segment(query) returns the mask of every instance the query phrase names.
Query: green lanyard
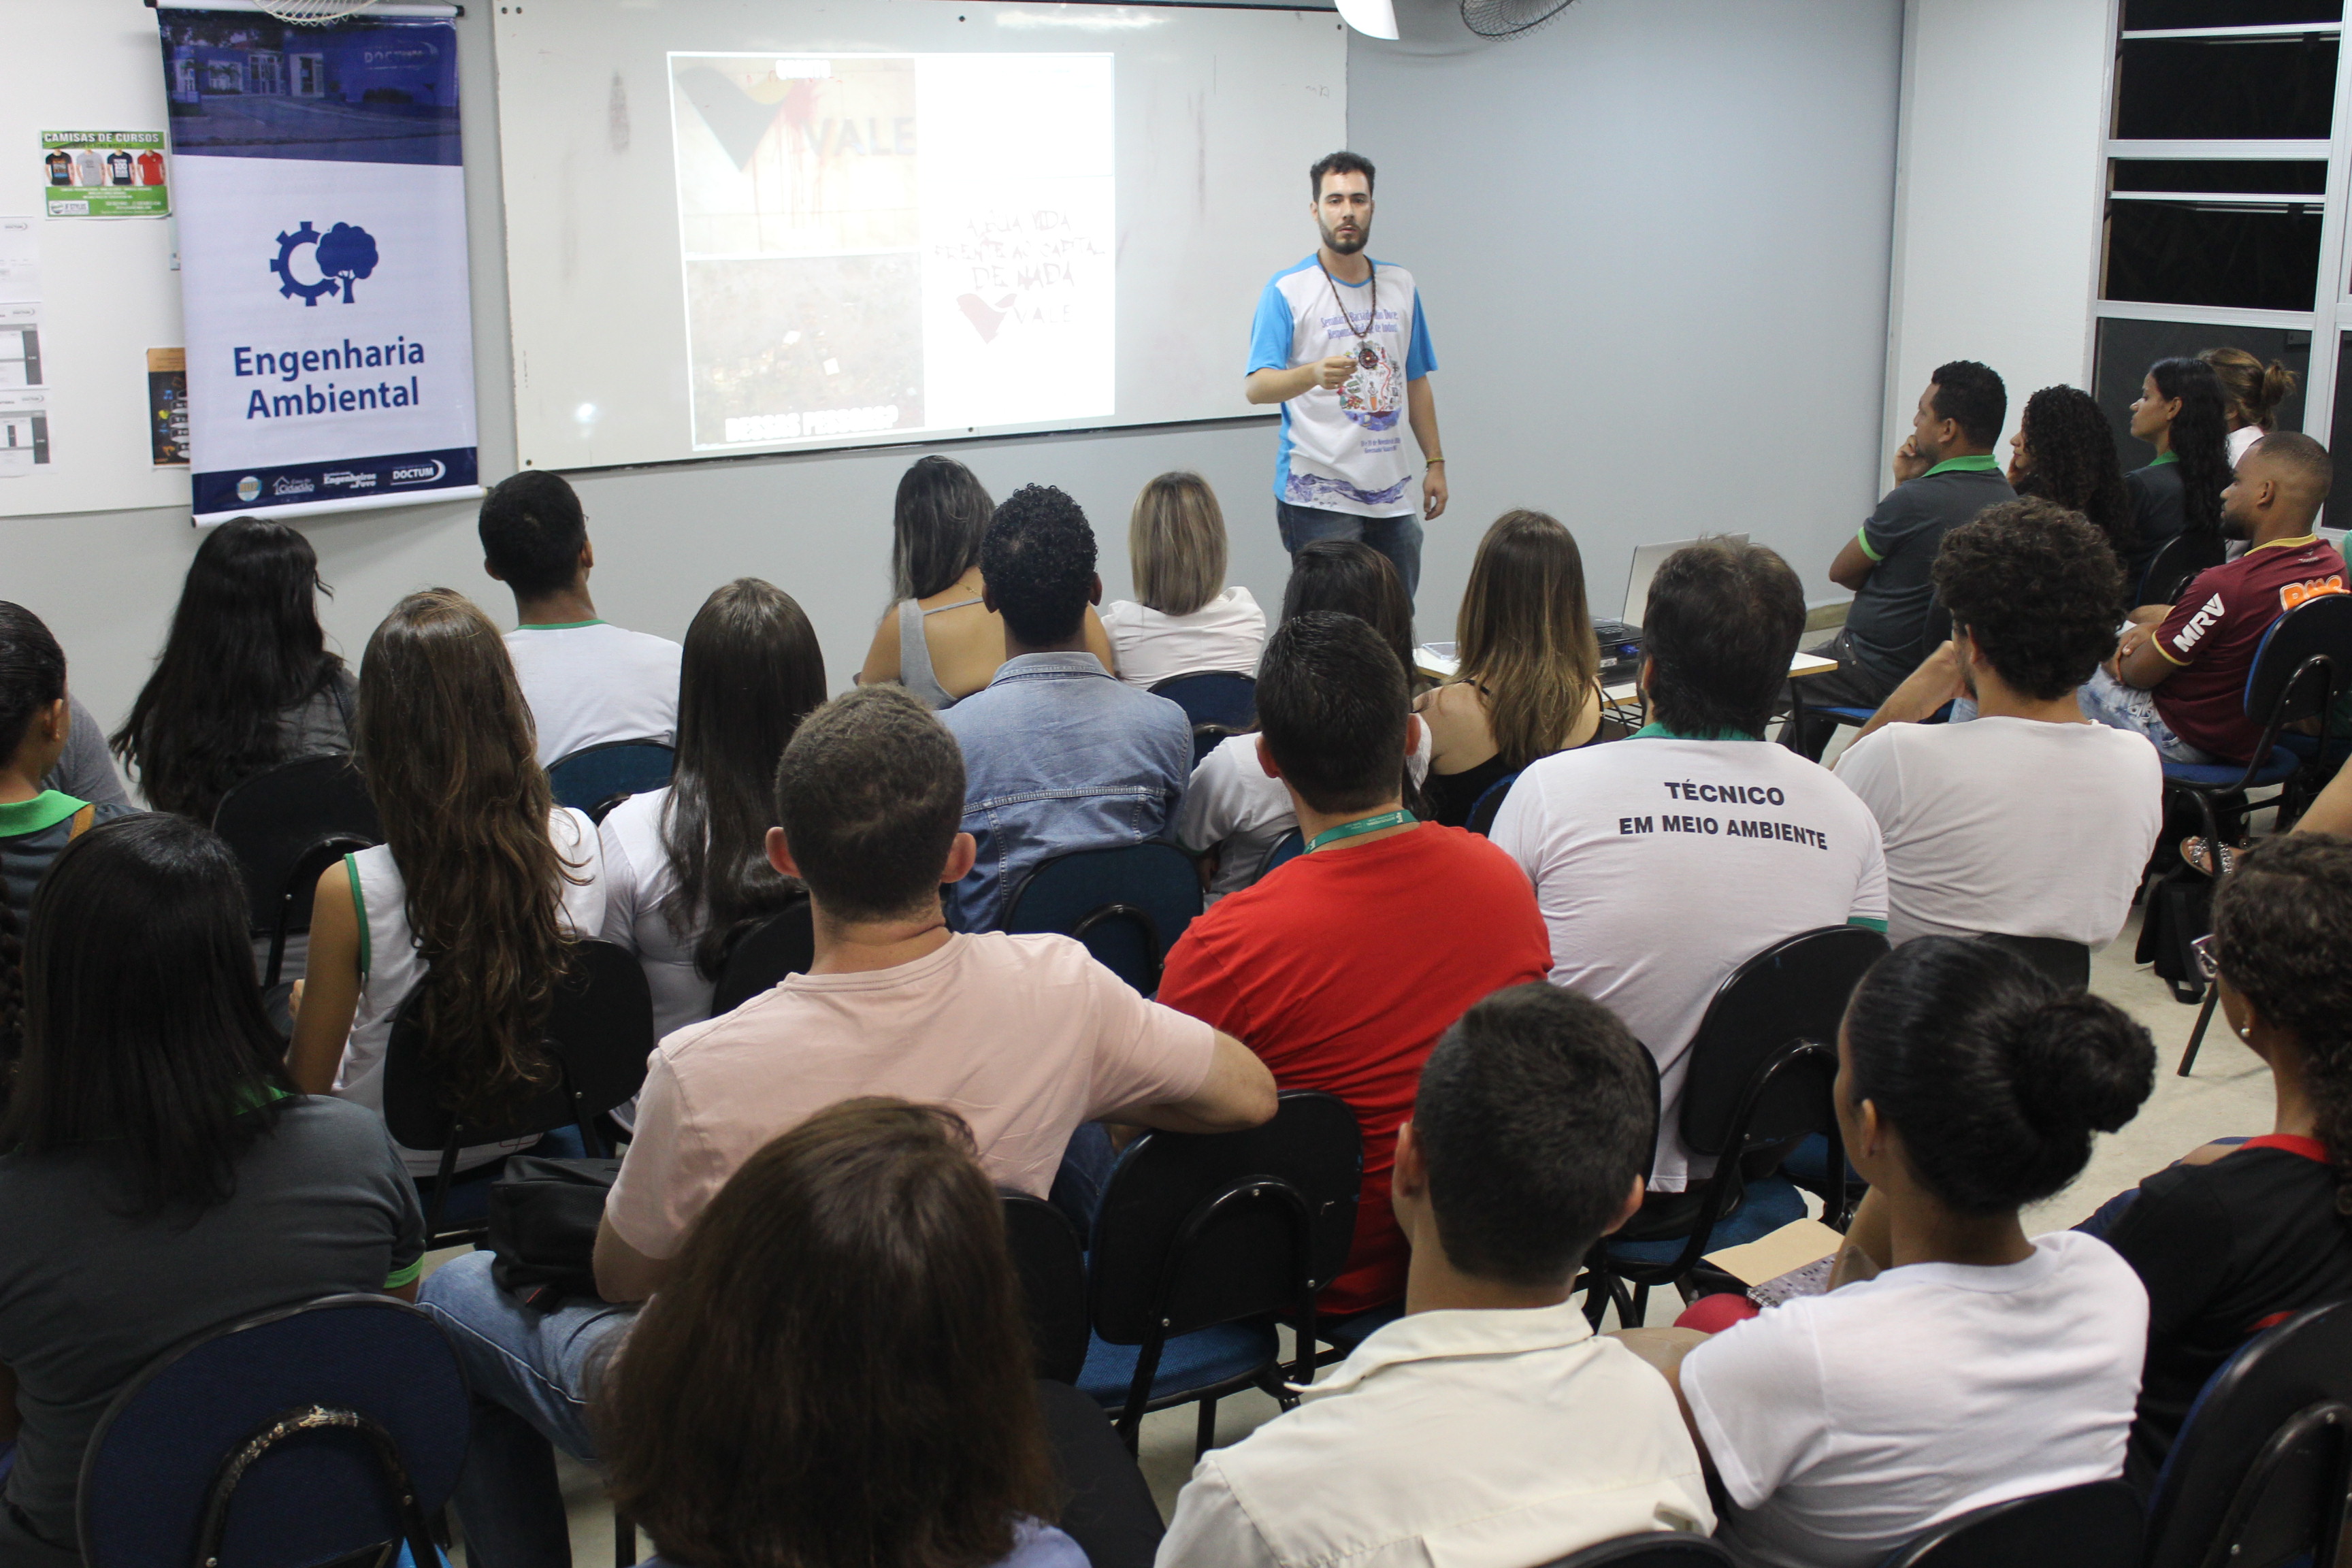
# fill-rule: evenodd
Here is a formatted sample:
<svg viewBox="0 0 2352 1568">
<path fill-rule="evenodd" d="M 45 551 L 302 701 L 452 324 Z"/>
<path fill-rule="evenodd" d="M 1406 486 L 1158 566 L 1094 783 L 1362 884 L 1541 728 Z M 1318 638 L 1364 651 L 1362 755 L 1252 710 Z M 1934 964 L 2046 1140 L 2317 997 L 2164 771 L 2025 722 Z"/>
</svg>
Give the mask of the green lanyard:
<svg viewBox="0 0 2352 1568">
<path fill-rule="evenodd" d="M 1335 826 L 1317 835 L 1305 845 L 1305 852 L 1311 852 L 1327 845 L 1348 838 L 1413 823 L 1417 820 L 1409 810 L 1401 808 Z"/>
</svg>

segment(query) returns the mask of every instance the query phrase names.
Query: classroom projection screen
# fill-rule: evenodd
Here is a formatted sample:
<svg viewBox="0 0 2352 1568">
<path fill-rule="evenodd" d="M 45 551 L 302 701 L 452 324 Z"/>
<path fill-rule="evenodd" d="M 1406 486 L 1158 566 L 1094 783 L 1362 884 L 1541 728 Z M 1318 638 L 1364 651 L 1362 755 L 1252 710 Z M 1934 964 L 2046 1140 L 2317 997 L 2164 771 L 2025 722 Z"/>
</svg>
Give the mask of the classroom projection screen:
<svg viewBox="0 0 2352 1568">
<path fill-rule="evenodd" d="M 1233 417 L 1255 412 L 1241 395 L 1250 321 L 1263 280 L 1311 248 L 1306 167 L 1345 141 L 1345 31 L 1330 11 L 873 0 L 782 5 L 768 0 L 566 0 L 497 16 L 499 110 L 520 457 L 526 465 L 568 468 L 991 435 Z"/>
</svg>

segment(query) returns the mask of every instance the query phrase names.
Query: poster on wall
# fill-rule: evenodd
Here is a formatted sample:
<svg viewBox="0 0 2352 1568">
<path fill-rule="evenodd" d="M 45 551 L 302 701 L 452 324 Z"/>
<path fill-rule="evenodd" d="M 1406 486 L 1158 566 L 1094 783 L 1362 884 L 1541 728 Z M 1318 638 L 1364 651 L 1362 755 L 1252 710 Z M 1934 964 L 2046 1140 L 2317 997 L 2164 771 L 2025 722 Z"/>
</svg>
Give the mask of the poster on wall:
<svg viewBox="0 0 2352 1568">
<path fill-rule="evenodd" d="M 479 496 L 455 27 L 438 17 L 358 16 L 326 26 L 294 26 L 250 11 L 210 10 L 166 3 L 159 11 L 178 208 L 187 424 L 194 521 L 207 525 L 244 515 L 282 516 Z"/>
<path fill-rule="evenodd" d="M 39 151 L 47 216 L 51 218 L 164 217 L 171 212 L 164 132 L 157 131 L 45 131 L 40 133 Z"/>
</svg>

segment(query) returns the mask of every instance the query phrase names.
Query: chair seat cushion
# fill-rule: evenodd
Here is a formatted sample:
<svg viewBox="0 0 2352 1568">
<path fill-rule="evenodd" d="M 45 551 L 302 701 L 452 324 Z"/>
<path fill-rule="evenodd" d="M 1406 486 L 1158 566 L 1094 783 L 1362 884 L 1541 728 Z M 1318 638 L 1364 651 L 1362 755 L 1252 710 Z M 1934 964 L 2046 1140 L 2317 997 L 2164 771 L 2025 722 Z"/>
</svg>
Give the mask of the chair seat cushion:
<svg viewBox="0 0 2352 1568">
<path fill-rule="evenodd" d="M 2231 788 L 2238 785 L 2246 770 L 2235 763 L 2189 763 L 2165 760 L 2161 767 L 2166 783 L 2195 788 Z M 2299 759 L 2286 746 L 2276 746 L 2263 767 L 2248 783 L 2252 787 L 2282 784 L 2298 768 Z"/>
<path fill-rule="evenodd" d="M 1802 1194 L 1792 1183 L 1775 1175 L 1748 1182 L 1745 1201 L 1738 1210 L 1713 1227 L 1705 1250 L 1710 1252 L 1755 1240 L 1803 1216 L 1807 1212 Z M 1607 1250 L 1611 1259 L 1627 1263 L 1669 1265 L 1681 1256 L 1697 1205 L 1698 1193 L 1664 1195 L 1660 1197 L 1687 1199 L 1687 1205 L 1675 1204 L 1658 1216 L 1663 1222 L 1666 1213 L 1682 1213 L 1680 1235 L 1657 1236 L 1662 1226 L 1643 1226 L 1641 1234 L 1658 1238 L 1612 1240 Z M 1636 1224 L 1648 1215 L 1649 1205 L 1645 1204 L 1643 1216 L 1637 1216 Z"/>
<path fill-rule="evenodd" d="M 1153 1402 L 1173 1399 L 1248 1375 L 1273 1363 L 1278 1352 L 1276 1331 L 1271 1321 L 1259 1320 L 1216 1326 L 1171 1339 L 1165 1343 L 1150 1395 Z M 1137 1365 L 1140 1347 L 1111 1344 L 1091 1334 L 1077 1387 L 1108 1410 L 1124 1407 Z"/>
</svg>

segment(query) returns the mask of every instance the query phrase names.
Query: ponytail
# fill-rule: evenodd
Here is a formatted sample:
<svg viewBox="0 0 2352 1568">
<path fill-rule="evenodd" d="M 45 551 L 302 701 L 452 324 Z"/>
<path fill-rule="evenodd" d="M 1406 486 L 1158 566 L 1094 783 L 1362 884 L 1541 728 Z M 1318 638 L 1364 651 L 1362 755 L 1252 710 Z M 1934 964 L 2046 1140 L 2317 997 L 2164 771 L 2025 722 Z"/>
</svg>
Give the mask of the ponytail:
<svg viewBox="0 0 2352 1568">
<path fill-rule="evenodd" d="M 2243 348 L 2223 347 L 2203 351 L 2197 356 L 2214 371 L 2231 405 L 2234 405 L 2242 425 L 2271 433 L 2276 410 L 2296 390 L 2299 379 L 2284 363 L 2273 359 L 2267 364 Z"/>
</svg>

